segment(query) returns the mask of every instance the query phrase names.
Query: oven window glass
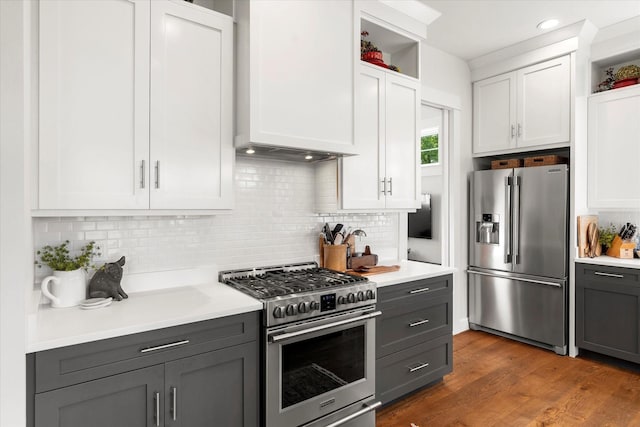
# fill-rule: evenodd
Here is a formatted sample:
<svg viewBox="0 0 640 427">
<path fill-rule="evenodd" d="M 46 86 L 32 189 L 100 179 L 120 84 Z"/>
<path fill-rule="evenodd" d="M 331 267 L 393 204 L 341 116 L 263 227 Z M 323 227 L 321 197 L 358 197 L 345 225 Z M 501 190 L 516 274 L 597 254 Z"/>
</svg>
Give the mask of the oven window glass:
<svg viewBox="0 0 640 427">
<path fill-rule="evenodd" d="M 282 409 L 364 378 L 365 374 L 365 326 L 363 325 L 282 346 Z"/>
</svg>

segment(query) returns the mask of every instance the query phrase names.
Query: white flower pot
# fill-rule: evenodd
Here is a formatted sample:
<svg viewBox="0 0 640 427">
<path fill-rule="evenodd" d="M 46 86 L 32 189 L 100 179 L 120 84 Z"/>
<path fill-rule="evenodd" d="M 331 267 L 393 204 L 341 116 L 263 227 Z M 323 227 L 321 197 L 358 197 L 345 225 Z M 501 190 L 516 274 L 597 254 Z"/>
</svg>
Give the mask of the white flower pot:
<svg viewBox="0 0 640 427">
<path fill-rule="evenodd" d="M 44 278 L 41 286 L 42 292 L 47 298 L 51 300 L 51 306 L 57 308 L 70 307 L 78 305 L 86 299 L 87 287 L 85 271 L 81 269 L 70 271 L 54 271 L 52 276 Z"/>
</svg>

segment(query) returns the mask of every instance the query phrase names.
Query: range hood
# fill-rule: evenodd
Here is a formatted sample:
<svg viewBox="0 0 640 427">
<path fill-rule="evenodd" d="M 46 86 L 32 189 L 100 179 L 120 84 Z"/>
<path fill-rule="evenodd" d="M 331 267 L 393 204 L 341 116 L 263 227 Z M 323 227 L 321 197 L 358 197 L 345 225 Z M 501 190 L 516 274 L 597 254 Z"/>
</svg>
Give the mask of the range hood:
<svg viewBox="0 0 640 427">
<path fill-rule="evenodd" d="M 338 158 L 351 155 L 352 154 L 333 153 L 325 151 L 293 148 L 287 147 L 271 146 L 263 144 L 256 144 L 236 148 L 237 155 L 249 158 L 275 159 L 284 161 L 313 163 L 323 161 L 334 160 Z"/>
</svg>

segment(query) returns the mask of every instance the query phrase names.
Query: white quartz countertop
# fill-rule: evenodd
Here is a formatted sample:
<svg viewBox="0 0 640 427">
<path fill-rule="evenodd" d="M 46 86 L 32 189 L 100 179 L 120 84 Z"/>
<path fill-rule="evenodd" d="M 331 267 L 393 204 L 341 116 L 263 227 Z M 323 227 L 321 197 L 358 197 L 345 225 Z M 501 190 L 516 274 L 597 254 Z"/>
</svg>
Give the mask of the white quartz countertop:
<svg viewBox="0 0 640 427">
<path fill-rule="evenodd" d="M 599 265 L 618 267 L 640 269 L 640 259 L 636 258 L 632 259 L 623 259 L 614 257 L 606 256 L 601 256 L 593 258 L 576 258 L 574 262 L 579 263 Z"/>
<path fill-rule="evenodd" d="M 440 265 L 413 261 L 404 260 L 393 262 L 382 262 L 378 265 L 399 265 L 400 269 L 396 271 L 392 272 L 370 275 L 366 276 L 372 281 L 376 283 L 378 287 L 383 287 L 412 281 L 422 279 L 440 276 L 454 273 L 457 269 L 450 267 L 444 267 Z"/>
<path fill-rule="evenodd" d="M 169 288 L 160 290 L 130 293 L 128 299 L 119 302 L 115 301 L 108 307 L 89 310 L 84 310 L 78 307 L 64 308 L 52 308 L 45 306 L 28 317 L 27 326 L 28 330 L 27 347 L 28 353 L 163 328 L 259 310 L 264 307 L 261 302 L 219 282 L 199 285 Z"/>
</svg>

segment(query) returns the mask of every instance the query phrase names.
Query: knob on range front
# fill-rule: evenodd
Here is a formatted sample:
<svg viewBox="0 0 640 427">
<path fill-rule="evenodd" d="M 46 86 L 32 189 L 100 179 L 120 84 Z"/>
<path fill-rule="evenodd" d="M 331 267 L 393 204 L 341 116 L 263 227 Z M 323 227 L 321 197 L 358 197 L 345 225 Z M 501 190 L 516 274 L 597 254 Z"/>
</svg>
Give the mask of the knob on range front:
<svg viewBox="0 0 640 427">
<path fill-rule="evenodd" d="M 286 315 L 291 316 L 297 314 L 297 305 L 295 304 L 288 304 L 285 311 Z"/>
<path fill-rule="evenodd" d="M 273 312 L 273 316 L 276 318 L 284 318 L 285 316 L 285 312 L 282 306 L 276 306 Z"/>
</svg>

